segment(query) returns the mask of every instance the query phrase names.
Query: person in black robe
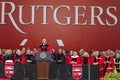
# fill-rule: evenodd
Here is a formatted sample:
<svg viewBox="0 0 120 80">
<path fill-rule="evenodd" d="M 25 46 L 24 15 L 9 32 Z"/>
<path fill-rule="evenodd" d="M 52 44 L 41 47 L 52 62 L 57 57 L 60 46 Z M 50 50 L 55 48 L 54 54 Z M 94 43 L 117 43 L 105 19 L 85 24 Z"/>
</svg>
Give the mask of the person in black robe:
<svg viewBox="0 0 120 80">
<path fill-rule="evenodd" d="M 26 53 L 26 59 L 28 64 L 35 64 L 36 63 L 34 55 L 32 54 L 30 50 L 27 50 Z"/>
<path fill-rule="evenodd" d="M 61 47 L 58 52 L 59 53 L 55 55 L 55 60 L 57 64 L 65 64 L 65 55 L 64 57 Z"/>
<path fill-rule="evenodd" d="M 5 54 L 4 61 L 8 60 L 12 60 L 13 62 L 14 58 L 11 51 L 9 50 L 11 49 L 7 49 L 5 52 Z"/>
</svg>

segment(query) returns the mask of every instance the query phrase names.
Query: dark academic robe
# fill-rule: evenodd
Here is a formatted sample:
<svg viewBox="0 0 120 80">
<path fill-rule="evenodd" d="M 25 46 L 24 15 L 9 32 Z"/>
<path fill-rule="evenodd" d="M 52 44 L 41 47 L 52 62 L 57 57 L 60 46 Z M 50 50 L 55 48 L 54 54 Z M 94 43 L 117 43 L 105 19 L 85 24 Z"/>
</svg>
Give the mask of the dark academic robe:
<svg viewBox="0 0 120 80">
<path fill-rule="evenodd" d="M 82 56 L 81 59 L 81 63 L 82 65 L 86 65 L 90 63 L 90 59 L 91 58 L 87 57 Z"/>
<path fill-rule="evenodd" d="M 10 54 L 11 55 L 5 55 L 4 60 L 4 61 L 9 60 L 13 60 L 14 62 L 14 56 Z"/>
<path fill-rule="evenodd" d="M 35 64 L 36 63 L 35 58 L 32 54 L 26 54 L 26 60 L 31 60 L 33 62 L 26 62 L 30 64 Z"/>
<path fill-rule="evenodd" d="M 48 52 L 52 51 L 51 47 L 47 44 L 43 44 L 39 46 L 38 51 L 48 51 Z"/>
<path fill-rule="evenodd" d="M 119 58 L 115 58 L 115 63 L 118 63 L 114 65 L 117 67 L 115 68 L 120 68 L 120 56 Z M 117 72 L 120 72 L 120 69 L 117 69 Z"/>
<path fill-rule="evenodd" d="M 65 57 L 62 53 L 58 53 L 57 55 L 56 53 L 54 58 L 57 64 L 65 64 Z M 61 60 L 61 62 L 58 62 L 58 60 Z"/>
</svg>

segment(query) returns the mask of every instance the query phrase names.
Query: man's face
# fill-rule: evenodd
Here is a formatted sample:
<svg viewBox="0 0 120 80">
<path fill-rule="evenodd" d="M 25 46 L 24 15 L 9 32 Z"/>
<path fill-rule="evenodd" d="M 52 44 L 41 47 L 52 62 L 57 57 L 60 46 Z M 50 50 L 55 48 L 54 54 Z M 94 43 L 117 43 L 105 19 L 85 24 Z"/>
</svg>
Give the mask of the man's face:
<svg viewBox="0 0 120 80">
<path fill-rule="evenodd" d="M 97 51 L 94 52 L 95 56 L 99 56 L 99 52 Z"/>
<path fill-rule="evenodd" d="M 43 44 L 46 44 L 47 42 L 46 38 L 45 40 L 44 38 L 42 41 Z"/>
</svg>

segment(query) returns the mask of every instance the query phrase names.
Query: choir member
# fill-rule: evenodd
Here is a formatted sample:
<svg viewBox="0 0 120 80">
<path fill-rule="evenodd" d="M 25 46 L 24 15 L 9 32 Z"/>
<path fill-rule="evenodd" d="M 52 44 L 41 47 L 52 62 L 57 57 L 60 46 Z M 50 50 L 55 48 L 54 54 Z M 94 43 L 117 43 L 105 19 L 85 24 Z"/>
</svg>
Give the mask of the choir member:
<svg viewBox="0 0 120 80">
<path fill-rule="evenodd" d="M 51 47 L 47 44 L 47 40 L 46 39 L 42 39 L 42 44 L 39 46 L 38 51 L 46 51 L 51 52 L 52 51 Z"/>
</svg>

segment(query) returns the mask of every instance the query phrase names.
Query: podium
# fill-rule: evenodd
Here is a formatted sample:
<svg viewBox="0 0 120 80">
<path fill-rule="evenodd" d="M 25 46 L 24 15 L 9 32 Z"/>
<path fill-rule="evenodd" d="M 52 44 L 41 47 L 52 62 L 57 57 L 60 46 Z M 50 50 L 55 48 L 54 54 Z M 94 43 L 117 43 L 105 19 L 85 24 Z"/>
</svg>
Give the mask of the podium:
<svg viewBox="0 0 120 80">
<path fill-rule="evenodd" d="M 37 73 L 38 79 L 48 79 L 49 75 L 49 66 L 52 60 L 51 55 L 51 53 L 49 52 L 37 52 L 36 55 L 37 69 Z"/>
</svg>

